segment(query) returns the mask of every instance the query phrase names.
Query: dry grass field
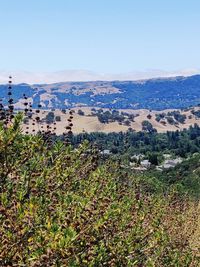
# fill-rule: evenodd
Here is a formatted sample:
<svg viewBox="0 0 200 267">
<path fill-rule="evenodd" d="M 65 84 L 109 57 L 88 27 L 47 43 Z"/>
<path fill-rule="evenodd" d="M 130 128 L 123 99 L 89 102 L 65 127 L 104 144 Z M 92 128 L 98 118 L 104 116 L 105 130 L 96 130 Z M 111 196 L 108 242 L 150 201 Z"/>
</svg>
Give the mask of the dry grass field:
<svg viewBox="0 0 200 267">
<path fill-rule="evenodd" d="M 186 118 L 184 123 L 178 123 L 175 125 L 169 124 L 165 118 L 165 125 L 160 122 L 156 121 L 156 114 L 167 113 L 174 110 L 150 111 L 145 109 L 135 110 L 118 110 L 128 113 L 138 115 L 134 118 L 134 122 L 130 121 L 130 126 L 123 125 L 125 124 L 120 125 L 117 121 L 108 123 L 102 123 L 99 121 L 97 116 L 92 116 L 91 108 L 87 107 L 81 107 L 72 109 L 75 111 L 73 121 L 73 132 L 76 134 L 84 132 L 89 132 L 87 133 L 96 132 L 103 132 L 107 133 L 112 132 L 125 132 L 130 128 L 137 132 L 142 130 L 142 121 L 149 121 L 156 130 L 160 133 L 164 132 L 169 131 L 183 130 L 184 128 L 188 128 L 192 125 L 196 124 L 200 125 L 200 120 L 191 113 L 191 110 L 180 111 Z M 69 110 L 66 110 L 66 115 L 60 110 L 54 110 L 55 117 L 59 116 L 61 120 L 56 122 L 56 126 L 50 125 L 51 128 L 56 127 L 55 133 L 59 135 L 63 133 L 68 123 L 67 119 L 69 118 Z M 45 130 L 47 125 L 45 121 L 46 116 L 49 112 L 49 110 L 41 110 L 40 115 L 40 119 L 44 121 L 39 124 L 32 125 L 34 118 L 28 122 L 28 123 L 23 125 L 23 129 L 25 132 L 28 128 L 28 132 L 32 132 L 33 128 L 36 131 L 41 130 Z M 79 115 L 78 111 L 80 108 L 84 113 L 84 115 Z M 197 107 L 193 110 L 200 110 Z M 104 112 L 109 109 L 103 109 Z M 152 115 L 150 119 L 148 115 Z"/>
</svg>

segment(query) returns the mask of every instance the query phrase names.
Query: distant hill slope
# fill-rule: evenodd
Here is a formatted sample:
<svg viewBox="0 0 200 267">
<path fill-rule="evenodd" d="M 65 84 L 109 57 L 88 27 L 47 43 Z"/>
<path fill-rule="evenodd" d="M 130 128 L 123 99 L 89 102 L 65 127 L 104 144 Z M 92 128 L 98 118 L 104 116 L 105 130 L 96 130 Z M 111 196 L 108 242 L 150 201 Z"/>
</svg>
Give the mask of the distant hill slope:
<svg viewBox="0 0 200 267">
<path fill-rule="evenodd" d="M 33 85 L 21 84 L 13 86 L 13 97 L 19 108 L 21 101 L 20 99 L 24 93 L 29 97 L 29 101 L 33 101 L 33 106 L 36 106 L 40 102 L 44 108 L 66 108 L 80 106 L 85 106 L 106 108 L 121 109 L 129 108 L 134 109 L 150 109 L 157 110 L 183 108 L 190 106 L 194 106 L 200 103 L 200 75 L 194 75 L 196 76 L 185 77 L 165 78 L 137 81 L 117 81 L 107 82 L 103 81 L 89 82 L 69 82 L 53 84 Z M 7 85 L 0 85 L 0 97 L 5 100 L 7 96 Z"/>
<path fill-rule="evenodd" d="M 80 108 L 75 108 L 73 109 L 75 112 L 73 116 L 73 133 L 78 134 L 84 132 L 90 133 L 95 132 L 102 132 L 106 133 L 115 132 L 125 132 L 131 129 L 137 132 L 142 131 L 152 131 L 151 126 L 159 132 L 161 133 L 169 131 L 180 131 L 196 124 L 200 126 L 200 107 L 197 107 L 184 110 L 173 110 L 151 111 L 144 109 L 136 110 L 124 109 L 119 110 L 97 109 L 85 107 Z M 59 118 L 56 121 L 56 128 L 55 133 L 58 135 L 62 135 L 65 131 L 66 123 L 69 117 L 69 111 L 66 111 L 66 113 L 56 109 L 53 113 L 54 113 L 54 118 Z M 42 130 L 47 127 L 46 121 L 49 111 L 43 109 L 40 113 L 41 124 L 38 129 L 38 125 L 36 129 Z M 35 125 L 36 124 L 32 125 L 33 121 L 27 119 L 25 124 L 23 124 L 23 129 L 25 133 L 28 127 L 30 134 L 34 128 L 35 130 Z M 147 128 L 143 126 L 144 121 L 148 126 Z M 33 118 L 38 115 L 34 115 Z"/>
</svg>

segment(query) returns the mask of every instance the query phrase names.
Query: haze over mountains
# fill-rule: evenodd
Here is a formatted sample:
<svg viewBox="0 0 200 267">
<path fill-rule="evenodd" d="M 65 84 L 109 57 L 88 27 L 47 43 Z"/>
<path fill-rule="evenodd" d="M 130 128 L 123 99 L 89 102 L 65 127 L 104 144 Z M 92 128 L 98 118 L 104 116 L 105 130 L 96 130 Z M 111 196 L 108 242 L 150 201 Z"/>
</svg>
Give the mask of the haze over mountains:
<svg viewBox="0 0 200 267">
<path fill-rule="evenodd" d="M 195 75 L 200 73 L 200 69 L 188 69 L 172 71 L 165 71 L 157 69 L 151 69 L 144 71 L 134 71 L 126 73 L 120 73 L 116 74 L 110 73 L 99 73 L 87 70 L 69 70 L 53 72 L 38 72 L 18 71 L 14 71 L 10 72 L 6 71 L 0 71 L 0 84 L 4 84 L 7 83 L 8 76 L 11 75 L 13 76 L 13 80 L 15 84 L 21 83 L 34 84 L 42 84 L 47 83 L 47 84 L 64 82 L 75 81 L 98 81 L 96 80 L 106 81 L 121 80 L 119 81 L 132 80 L 149 79 L 153 78 L 164 77 L 187 76 Z"/>
</svg>

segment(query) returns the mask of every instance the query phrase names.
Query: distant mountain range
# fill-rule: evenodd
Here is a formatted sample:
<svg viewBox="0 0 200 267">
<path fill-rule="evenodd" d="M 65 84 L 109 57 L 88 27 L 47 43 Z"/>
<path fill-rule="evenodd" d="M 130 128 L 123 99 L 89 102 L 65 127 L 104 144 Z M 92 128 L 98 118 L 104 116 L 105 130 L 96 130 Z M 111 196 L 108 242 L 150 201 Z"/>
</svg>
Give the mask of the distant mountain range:
<svg viewBox="0 0 200 267">
<path fill-rule="evenodd" d="M 136 70 L 131 72 L 123 73 L 100 73 L 88 70 L 67 70 L 52 72 L 40 72 L 18 71 L 13 71 L 9 72 L 0 70 L 0 84 L 4 84 L 7 82 L 8 76 L 13 75 L 13 82 L 16 84 L 24 83 L 31 84 L 48 84 L 64 82 L 75 82 L 79 81 L 83 82 L 92 81 L 112 81 L 116 80 L 123 81 L 133 81 L 163 77 L 189 76 L 196 75 L 200 73 L 200 69 L 187 69 L 172 71 L 167 71 L 156 69 L 148 69 L 150 70 L 140 71 Z"/>
<path fill-rule="evenodd" d="M 40 103 L 45 108 L 60 108 L 58 109 L 70 108 L 80 106 L 86 106 L 104 108 L 123 109 L 127 108 L 134 109 L 147 109 L 160 110 L 170 108 L 174 109 L 179 108 L 184 108 L 200 104 L 200 75 L 194 75 L 189 77 L 183 77 L 183 76 L 168 78 L 163 78 L 134 81 L 102 81 L 80 82 L 68 82 L 49 84 L 39 84 L 35 85 L 21 84 L 13 85 L 13 98 L 18 108 L 22 107 L 23 99 L 23 95 L 25 93 L 35 108 Z M 6 103 L 7 95 L 7 85 L 0 85 L 0 96 Z"/>
</svg>

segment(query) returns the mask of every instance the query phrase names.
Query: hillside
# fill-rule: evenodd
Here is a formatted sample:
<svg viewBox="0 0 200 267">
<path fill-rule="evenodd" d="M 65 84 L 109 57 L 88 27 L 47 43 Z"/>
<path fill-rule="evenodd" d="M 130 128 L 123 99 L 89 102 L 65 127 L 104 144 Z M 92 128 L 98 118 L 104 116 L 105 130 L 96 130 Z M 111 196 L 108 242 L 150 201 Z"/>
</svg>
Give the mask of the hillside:
<svg viewBox="0 0 200 267">
<path fill-rule="evenodd" d="M 200 107 L 195 107 L 184 110 L 165 110 L 161 111 L 137 110 L 114 110 L 84 107 L 76 108 L 72 109 L 75 111 L 73 118 L 73 133 L 78 134 L 84 132 L 102 132 L 106 133 L 115 132 L 125 132 L 131 129 L 132 130 L 137 132 L 145 130 L 145 127 L 143 127 L 143 121 L 148 122 L 157 132 L 178 131 L 185 129 L 187 129 L 195 124 L 200 125 Z M 65 129 L 69 115 L 69 109 L 64 112 L 60 110 L 48 111 L 50 110 L 41 110 L 40 115 L 40 123 L 37 127 L 34 122 L 37 114 L 33 115 L 32 119 L 26 120 L 26 124 L 23 125 L 24 132 L 28 130 L 31 134 L 33 129 L 45 130 L 48 124 L 46 119 L 49 115 L 47 114 L 54 114 L 52 122 L 49 124 L 53 129 L 56 125 L 55 133 L 60 136 L 65 130 Z"/>
<path fill-rule="evenodd" d="M 184 191 L 180 190 L 183 183 L 178 174 L 174 173 L 174 178 L 170 183 L 153 175 L 141 175 L 123 170 L 118 161 L 100 161 L 100 155 L 95 147 L 85 142 L 75 149 L 61 141 L 54 142 L 50 135 L 46 140 L 45 136 L 21 135 L 20 128 L 23 115 L 17 115 L 12 123 L 6 127 L 0 124 L 0 212 L 0 266 L 28 266 L 32 267 L 49 266 L 112 266 L 164 266 L 199 266 L 199 226 L 198 221 L 199 215 L 198 202 L 190 194 L 193 187 L 199 187 L 198 181 L 194 180 L 195 184 L 188 183 Z M 189 171 L 193 172 L 199 158 L 191 166 Z"/>
<path fill-rule="evenodd" d="M 13 97 L 17 107 L 21 107 L 21 105 L 23 94 L 25 94 L 29 97 L 29 101 L 33 102 L 33 107 L 37 107 L 39 103 L 45 108 L 60 108 L 58 109 L 69 108 L 79 106 L 120 109 L 147 109 L 158 110 L 184 108 L 200 104 L 200 75 L 197 75 L 189 77 L 182 77 L 164 78 L 136 81 L 117 81 L 107 82 L 103 81 L 89 82 L 70 82 L 51 84 L 41 84 L 35 85 L 21 84 L 13 86 Z M 7 85 L 0 85 L 1 97 L 6 103 L 6 99 Z"/>
</svg>

